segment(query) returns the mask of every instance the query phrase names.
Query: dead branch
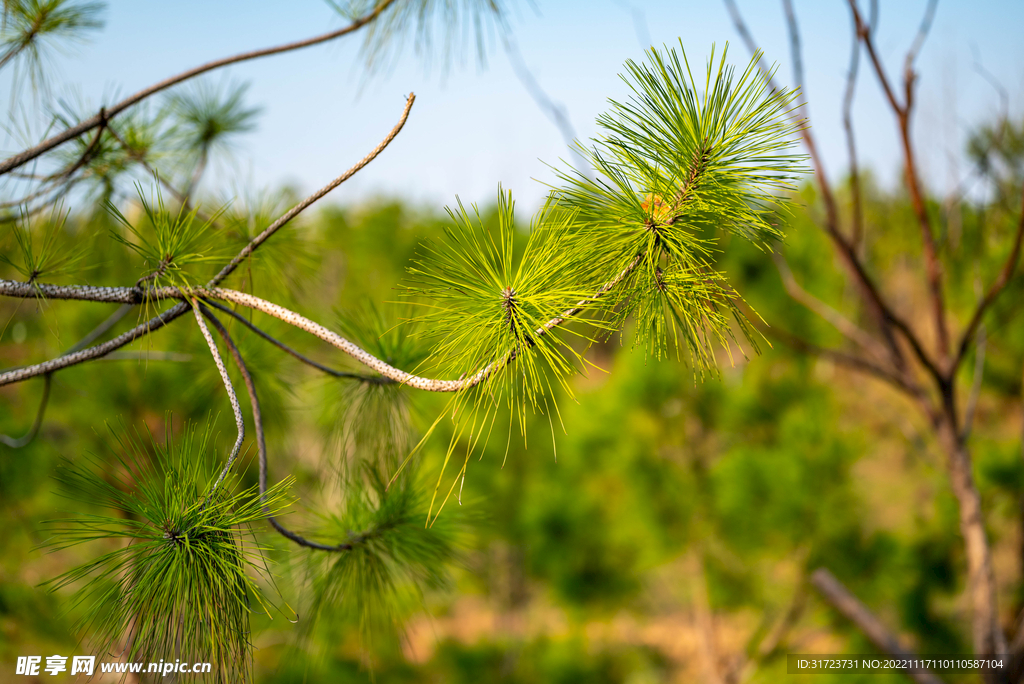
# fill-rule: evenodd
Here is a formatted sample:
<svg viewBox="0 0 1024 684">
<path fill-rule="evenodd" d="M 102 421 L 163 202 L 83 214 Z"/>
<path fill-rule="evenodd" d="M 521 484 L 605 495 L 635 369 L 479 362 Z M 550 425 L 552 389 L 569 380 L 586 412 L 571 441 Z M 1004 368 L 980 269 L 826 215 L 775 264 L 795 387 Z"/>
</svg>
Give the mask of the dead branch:
<svg viewBox="0 0 1024 684">
<path fill-rule="evenodd" d="M 825 568 L 819 568 L 811 574 L 811 583 L 826 600 L 839 612 L 856 625 L 876 647 L 896 658 L 903 659 L 913 659 L 918 657 L 901 646 L 895 635 L 890 632 L 874 614 Z M 942 684 L 942 680 L 932 673 L 912 671 L 911 676 L 920 684 Z"/>
</svg>

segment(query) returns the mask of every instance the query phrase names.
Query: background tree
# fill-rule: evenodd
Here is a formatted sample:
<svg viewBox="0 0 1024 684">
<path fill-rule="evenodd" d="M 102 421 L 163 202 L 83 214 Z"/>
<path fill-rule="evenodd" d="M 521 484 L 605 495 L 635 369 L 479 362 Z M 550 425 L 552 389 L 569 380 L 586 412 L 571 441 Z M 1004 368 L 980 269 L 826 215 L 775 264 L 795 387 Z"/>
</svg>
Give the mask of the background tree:
<svg viewBox="0 0 1024 684">
<path fill-rule="evenodd" d="M 984 347 L 977 348 L 979 329 L 1015 276 L 1024 230 L 1024 209 L 1009 207 L 1020 203 L 1020 189 L 1011 190 L 1014 162 L 1006 163 L 1005 148 L 994 147 L 992 130 L 980 131 L 970 149 L 999 192 L 1003 211 L 998 226 L 972 225 L 971 243 L 953 244 L 947 227 L 954 212 L 969 223 L 978 214 L 956 201 L 944 213 L 926 197 L 912 132 L 916 87 L 915 59 L 931 27 L 937 3 L 928 2 L 919 30 L 904 59 L 901 86 L 891 79 L 880 58 L 873 38 L 878 16 L 877 3 L 872 3 L 870 18 L 851 0 L 853 50 L 844 110 L 852 175 L 847 196 L 841 199 L 825 174 L 811 127 L 802 130 L 803 139 L 815 169 L 815 182 L 823 218 L 814 221 L 829 239 L 831 249 L 857 295 L 855 308 L 848 303 L 828 304 L 803 288 L 781 254 L 775 262 L 790 297 L 833 327 L 845 341 L 841 348 L 826 346 L 780 329 L 779 337 L 803 352 L 814 354 L 878 379 L 906 397 L 922 413 L 929 439 L 944 453 L 950 488 L 957 499 L 971 610 L 973 652 L 986 655 L 1016 652 L 1015 670 L 986 674 L 987 681 L 1017 681 L 1020 677 L 1020 643 L 1009 646 L 1006 633 L 1021 634 L 1020 624 L 999 609 L 999 589 L 993 568 L 992 549 L 969 440 L 984 369 Z M 893 303 L 911 290 L 920 298 L 922 290 L 894 283 L 895 269 L 881 261 L 875 243 L 893 238 L 891 220 L 866 215 L 864 180 L 857 176 L 856 143 L 849 115 L 855 91 L 858 61 L 866 58 L 892 111 L 903 154 L 906 199 L 919 231 L 919 266 L 911 271 L 922 278 L 925 306 L 909 312 Z M 877 647 L 895 653 L 905 652 L 897 639 L 848 592 L 824 566 L 813 572 L 810 582 L 848 618 L 854 621 Z M 797 85 L 802 83 L 799 31 L 791 2 L 783 2 L 789 27 Z M 961 294 L 975 288 L 949 286 L 971 273 L 989 272 L 988 283 L 972 298 Z M 737 27 L 752 49 L 757 44 L 733 2 L 727 2 Z M 970 377 L 968 360 L 976 353 L 973 384 L 964 381 Z M 998 169 L 990 160 L 1004 155 Z M 960 319 L 960 332 L 953 331 L 953 321 Z M 918 679 L 936 681 L 931 675 L 920 675 Z M 1012 149 L 1012 132 L 1005 142 Z"/>
</svg>

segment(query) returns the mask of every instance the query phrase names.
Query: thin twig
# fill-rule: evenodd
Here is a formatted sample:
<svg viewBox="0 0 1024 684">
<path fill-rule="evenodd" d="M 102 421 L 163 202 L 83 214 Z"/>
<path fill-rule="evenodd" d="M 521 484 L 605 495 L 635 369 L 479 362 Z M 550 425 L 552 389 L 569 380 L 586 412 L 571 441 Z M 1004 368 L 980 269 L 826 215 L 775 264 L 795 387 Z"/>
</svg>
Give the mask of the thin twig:
<svg viewBox="0 0 1024 684">
<path fill-rule="evenodd" d="M 837 203 L 810 125 L 801 126 L 800 133 L 808 152 L 826 212 L 825 229 L 845 267 L 851 275 L 862 294 L 869 312 L 875 319 L 896 366 L 902 369 L 904 365 L 903 353 L 891 328 L 893 324 L 909 338 L 914 337 L 908 325 L 904 324 L 885 300 L 861 261 L 855 248 L 840 231 Z M 751 53 L 759 56 L 758 66 L 769 79 L 769 87 L 774 91 L 780 90 L 772 77 L 773 72 L 764 59 L 734 0 L 724 0 L 734 24 Z M 910 339 L 912 346 L 921 347 Z"/>
<path fill-rule="evenodd" d="M 229 275 L 256 249 L 280 228 L 309 206 L 317 201 L 332 190 L 347 180 L 377 157 L 401 131 L 407 120 L 416 96 L 411 92 L 407 98 L 404 109 L 398 122 L 384 139 L 374 149 L 347 171 L 327 185 L 295 206 L 250 241 L 210 282 L 209 286 L 213 286 L 221 282 Z"/>
<path fill-rule="evenodd" d="M 0 443 L 3 443 L 7 447 L 16 449 L 21 448 L 31 443 L 39 432 L 48 403 L 52 381 L 52 377 L 49 373 L 44 376 L 44 388 L 33 424 L 27 433 L 19 438 L 14 438 L 0 433 Z"/>
<path fill-rule="evenodd" d="M 979 326 L 975 348 L 975 365 L 972 379 L 972 383 L 965 409 L 961 434 L 961 440 L 966 442 L 970 436 L 982 385 L 985 361 L 987 341 L 985 325 Z"/>
<path fill-rule="evenodd" d="M 797 19 L 791 0 L 782 0 L 785 15 L 790 39 L 791 55 L 793 60 L 794 78 L 797 87 L 800 91 L 800 98 L 802 102 L 806 102 L 805 86 L 801 45 Z"/>
<path fill-rule="evenodd" d="M 130 311 L 134 308 L 132 304 L 124 304 L 112 314 L 78 342 L 74 345 L 66 350 L 65 354 L 73 353 L 83 349 L 108 331 L 114 326 Z"/>
<path fill-rule="evenodd" d="M 842 109 L 843 124 L 847 145 L 851 192 L 852 212 L 851 243 L 857 251 L 862 248 L 864 233 L 863 202 L 861 189 L 858 157 L 852 112 L 860 59 L 860 40 L 854 20 L 850 60 Z M 877 2 L 873 0 L 872 5 L 873 9 L 877 8 Z"/>
<path fill-rule="evenodd" d="M 923 389 L 910 379 L 868 359 L 849 353 L 816 345 L 781 329 L 777 327 L 763 328 L 762 332 L 778 339 L 794 349 L 830 360 L 838 364 L 880 379 L 905 392 L 910 396 L 919 399 L 925 396 Z"/>
<path fill-rule="evenodd" d="M 225 478 L 239 453 L 244 440 L 245 432 L 245 426 L 236 394 L 216 345 L 203 318 L 196 299 L 192 297 L 191 302 L 194 315 L 215 362 L 230 401 L 236 423 L 237 437 L 226 464 L 210 491 L 210 496 Z"/>
<path fill-rule="evenodd" d="M 268 476 L 267 451 L 260 406 L 253 379 L 240 353 L 226 329 L 204 304 L 200 304 L 199 308 L 219 332 L 242 377 L 250 398 L 254 427 L 259 455 L 259 489 L 262 502 L 265 498 Z M 268 521 L 281 534 L 298 545 L 316 550 L 339 552 L 351 550 L 357 545 L 376 537 L 383 531 L 380 527 L 352 535 L 344 542 L 332 545 L 311 541 L 286 528 L 273 516 L 268 515 Z"/>
<path fill-rule="evenodd" d="M 877 340 L 861 328 L 830 306 L 806 291 L 796 280 L 785 258 L 780 253 L 773 253 L 772 258 L 776 265 L 785 288 L 790 297 L 829 323 L 845 337 L 873 355 L 879 362 L 884 362 L 887 356 L 885 351 Z"/>
<path fill-rule="evenodd" d="M 379 375 L 368 375 L 338 370 L 324 365 L 304 355 L 270 335 L 252 323 L 245 317 L 230 308 L 210 299 L 205 299 L 204 303 L 234 318 L 261 337 L 300 361 L 334 377 L 357 380 L 369 384 L 394 384 L 395 380 Z"/>
<path fill-rule="evenodd" d="M 942 283 L 942 269 L 932 226 L 925 202 L 911 137 L 910 126 L 915 78 L 913 70 L 913 61 L 930 28 L 937 0 L 930 0 L 920 28 L 905 61 L 904 86 L 904 103 L 900 103 L 896 97 L 876 49 L 870 27 L 864 23 L 855 0 L 848 0 L 860 38 L 868 52 L 876 74 L 888 101 L 896 116 L 904 156 L 906 181 L 912 206 L 921 231 L 926 273 L 932 307 L 932 314 L 936 328 L 939 366 L 946 365 L 949 352 L 949 338 Z"/>
<path fill-rule="evenodd" d="M 1010 253 L 999 274 L 976 309 L 963 333 L 955 356 L 951 364 L 951 371 L 955 372 L 967 352 L 972 339 L 978 328 L 986 311 L 995 301 L 1009 283 L 1016 269 L 1024 239 L 1024 205 L 1022 205 L 1021 214 Z"/>
<path fill-rule="evenodd" d="M 15 369 L 0 373 L 0 386 L 20 381 L 98 358 L 162 327 L 184 314 L 189 308 L 183 303 L 179 303 L 146 322 L 105 343 L 27 367 Z M 248 256 L 276 231 L 342 182 L 346 180 L 372 160 L 400 130 L 408 115 L 414 96 L 410 94 L 399 125 L 391 131 L 385 141 L 354 167 L 295 206 L 250 242 L 230 264 L 207 283 L 207 287 L 214 287 Z M 97 288 L 91 287 L 66 289 L 55 286 L 46 286 L 51 293 L 45 296 L 60 299 L 80 299 L 135 304 L 141 303 L 143 296 L 140 290 L 133 288 Z M 31 287 L 26 290 L 23 283 L 0 280 L 0 295 L 34 298 L 39 295 L 30 293 Z"/>
<path fill-rule="evenodd" d="M 153 95 L 204 73 L 232 64 L 291 51 L 323 43 L 353 32 L 376 19 L 395 0 L 382 0 L 372 11 L 343 28 L 314 37 L 269 48 L 252 51 L 213 61 L 171 77 L 149 87 L 109 107 L 92 117 L 43 141 L 37 145 L 7 159 L 0 164 L 0 176 L 34 159 L 56 147 L 100 126 L 105 120 L 114 118 L 128 108 Z"/>
</svg>

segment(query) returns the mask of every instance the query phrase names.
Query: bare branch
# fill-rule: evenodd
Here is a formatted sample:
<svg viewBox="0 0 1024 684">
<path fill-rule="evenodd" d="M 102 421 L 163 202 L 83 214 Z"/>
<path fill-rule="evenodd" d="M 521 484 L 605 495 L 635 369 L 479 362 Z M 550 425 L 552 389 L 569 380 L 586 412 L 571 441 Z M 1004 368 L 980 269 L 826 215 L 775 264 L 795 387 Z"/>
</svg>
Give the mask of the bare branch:
<svg viewBox="0 0 1024 684">
<path fill-rule="evenodd" d="M 58 146 L 102 125 L 108 119 L 112 119 L 128 108 L 153 95 L 204 73 L 236 63 L 291 51 L 323 43 L 353 32 L 376 19 L 395 0 L 382 0 L 372 11 L 340 29 L 307 39 L 264 49 L 256 50 L 213 61 L 171 77 L 149 87 L 103 110 L 98 114 L 66 130 L 47 139 L 35 146 L 11 157 L 0 163 L 0 176 L 34 159 Z"/>
<path fill-rule="evenodd" d="M 880 620 L 825 568 L 819 568 L 811 574 L 811 583 L 831 605 L 859 628 L 876 647 L 896 658 L 903 659 L 914 659 L 918 657 L 902 647 L 896 637 L 882 624 Z M 908 673 L 920 684 L 942 684 L 942 680 L 930 672 L 912 671 Z"/>
<path fill-rule="evenodd" d="M 904 155 L 906 181 L 912 205 L 921 230 L 925 265 L 932 306 L 932 312 L 936 330 L 940 365 L 945 366 L 949 351 L 949 338 L 942 286 L 942 267 L 938 257 L 934 233 L 925 203 L 910 132 L 910 116 L 913 104 L 913 89 L 915 78 L 912 68 L 913 58 L 927 34 L 934 12 L 936 0 L 931 0 L 920 29 L 906 61 L 905 82 L 905 101 L 902 105 L 897 101 L 874 44 L 871 28 L 863 22 L 855 0 L 848 0 L 859 35 L 869 54 L 877 76 L 896 116 Z"/>
<path fill-rule="evenodd" d="M 20 381 L 101 357 L 164 326 L 185 313 L 189 309 L 185 304 L 179 303 L 148 321 L 105 343 L 30 366 L 0 373 L 0 386 Z M 137 288 L 68 287 L 0 280 L 0 295 L 29 298 L 44 297 L 54 299 L 71 299 L 138 304 L 149 294 Z M 213 287 L 229 274 L 254 250 L 274 233 L 332 189 L 361 169 L 380 153 L 394 137 L 405 123 L 415 96 L 410 94 L 400 122 L 378 147 L 348 171 L 292 208 L 254 239 L 216 276 L 209 281 L 208 287 Z M 179 294 L 164 294 L 161 298 L 177 298 Z"/>
<path fill-rule="evenodd" d="M 43 391 L 34 421 L 28 432 L 20 438 L 14 438 L 6 435 L 0 434 L 0 443 L 10 448 L 18 449 L 26 446 L 34 440 L 38 433 L 48 404 L 52 381 L 52 377 L 49 373 L 44 376 L 44 386 Z"/>
<path fill-rule="evenodd" d="M 1024 240 L 1024 206 L 1022 206 L 1020 219 L 1016 231 L 1010 253 L 999 274 L 976 309 L 962 335 L 957 352 L 950 366 L 951 372 L 955 372 L 965 356 L 986 311 L 994 302 L 1005 288 L 1014 274 L 1019 260 L 1022 244 Z"/>
<path fill-rule="evenodd" d="M 801 44 L 796 15 L 792 4 L 792 0 L 782 0 L 783 7 L 785 12 L 790 39 L 791 55 L 793 60 L 794 78 L 796 86 L 800 89 L 800 96 L 802 101 L 806 101 Z"/>
<path fill-rule="evenodd" d="M 904 364 L 902 351 L 891 329 L 892 324 L 913 339 L 913 334 L 883 298 L 878 288 L 868 274 L 851 243 L 840 232 L 837 204 L 811 129 L 810 125 L 801 127 L 800 133 L 809 154 L 826 213 L 825 229 L 835 246 L 838 254 L 860 291 L 870 313 L 875 319 L 896 366 L 901 368 Z M 757 44 L 742 17 L 734 0 L 724 0 L 737 30 L 752 53 L 759 54 Z M 757 64 L 764 74 L 771 76 L 772 71 L 762 57 Z M 779 88 L 771 77 L 768 85 L 773 91 Z M 921 347 L 911 338 L 911 345 Z"/>
<path fill-rule="evenodd" d="M 961 440 L 966 442 L 970 435 L 982 385 L 987 342 L 985 325 L 980 325 L 977 334 L 976 355 L 971 387 L 964 413 L 963 424 L 961 430 Z"/>
<path fill-rule="evenodd" d="M 917 34 L 905 58 L 904 67 L 905 76 L 909 82 L 913 80 L 913 64 L 929 33 L 933 22 L 937 7 L 938 0 L 929 0 Z"/>
<path fill-rule="evenodd" d="M 37 364 L 0 373 L 0 387 L 40 375 L 53 372 L 74 365 L 99 358 L 161 328 L 188 311 L 188 305 L 179 303 L 157 316 L 106 342 L 74 353 L 68 354 Z"/>
<path fill-rule="evenodd" d="M 205 304 L 231 316 L 261 337 L 300 361 L 329 375 L 339 378 L 353 379 L 369 384 L 394 384 L 394 380 L 383 376 L 362 374 L 338 370 L 324 365 L 304 355 L 270 335 L 252 323 L 246 318 L 230 308 L 206 298 Z"/>
<path fill-rule="evenodd" d="M 875 47 L 872 34 L 872 27 L 863 22 L 857 4 L 857 0 L 848 0 L 854 19 L 857 33 L 867 50 L 875 71 L 887 100 L 894 111 L 902 115 L 905 108 L 900 104 L 895 95 Z"/>
<path fill-rule="evenodd" d="M 555 125 L 561 134 L 566 145 L 572 147 L 577 137 L 564 105 L 556 102 L 544 91 L 533 74 L 524 62 L 521 52 L 511 36 L 504 36 L 505 50 L 515 74 L 536 104 Z"/>
<path fill-rule="evenodd" d="M 207 287 L 213 287 L 222 281 L 235 270 L 237 266 L 280 228 L 291 220 L 305 209 L 351 177 L 378 156 L 400 132 L 406 122 L 415 99 L 415 95 L 410 92 L 401 116 L 398 122 L 380 144 L 351 168 L 315 193 L 296 205 L 249 242 L 209 283 Z"/>
<path fill-rule="evenodd" d="M 905 392 L 910 396 L 920 400 L 926 396 L 922 388 L 908 378 L 870 360 L 856 355 L 832 349 L 821 347 L 780 329 L 774 327 L 762 329 L 764 333 L 771 335 L 788 345 L 800 351 L 831 360 L 837 364 L 880 379 Z"/>
<path fill-rule="evenodd" d="M 261 500 L 265 497 L 268 477 L 267 450 L 260 405 L 252 377 L 241 355 L 226 329 L 204 304 L 200 304 L 199 308 L 219 332 L 242 377 L 249 394 L 259 456 L 259 487 Z M 309 540 L 286 528 L 272 516 L 268 516 L 269 523 L 283 536 L 301 546 L 317 550 L 336 552 L 347 551 L 379 534 L 379 530 L 371 529 L 358 534 L 350 535 L 346 542 L 330 545 Z"/>
<path fill-rule="evenodd" d="M 880 362 L 884 362 L 887 357 L 885 350 L 879 342 L 873 337 L 833 308 L 807 292 L 796 280 L 785 258 L 780 253 L 773 253 L 772 257 L 776 265 L 785 288 L 790 297 L 829 323 L 845 337 L 873 355 Z"/>
<path fill-rule="evenodd" d="M 843 125 L 847 144 L 852 201 L 852 212 L 851 243 L 856 250 L 861 248 L 864 235 L 863 202 L 860 183 L 859 162 L 852 116 L 852 110 L 856 89 L 860 58 L 860 42 L 854 22 L 854 33 L 851 48 L 851 53 L 842 110 Z M 878 5 L 873 1 L 873 8 Z"/>
<path fill-rule="evenodd" d="M 245 427 L 238 400 L 234 389 L 216 345 L 204 321 L 196 299 L 192 297 L 191 302 L 194 315 L 215 362 L 229 399 L 234 415 L 237 431 L 237 437 L 225 466 L 210 490 L 211 496 L 226 476 L 238 455 L 244 441 Z"/>
</svg>

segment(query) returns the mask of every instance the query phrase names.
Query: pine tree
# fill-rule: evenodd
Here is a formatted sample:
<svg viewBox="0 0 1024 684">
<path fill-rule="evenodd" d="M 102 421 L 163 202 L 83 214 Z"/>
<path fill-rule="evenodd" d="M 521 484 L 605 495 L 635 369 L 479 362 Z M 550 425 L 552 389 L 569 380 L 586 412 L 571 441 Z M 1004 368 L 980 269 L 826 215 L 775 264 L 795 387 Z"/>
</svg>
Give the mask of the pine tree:
<svg viewBox="0 0 1024 684">
<path fill-rule="evenodd" d="M 643 63 L 627 62 L 624 77 L 631 95 L 597 119 L 601 135 L 577 150 L 591 168 L 558 167 L 558 179 L 520 251 L 512 194 L 498 187 L 496 229 L 487 228 L 477 208 L 456 203 L 443 239 L 423 246 L 400 287 L 411 312 L 402 322 L 379 309 L 330 329 L 275 302 L 224 285 L 258 250 L 264 255 L 282 227 L 378 156 L 402 129 L 415 99 L 410 95 L 397 125 L 364 160 L 277 218 L 228 259 L 227 213 L 206 211 L 194 201 L 209 155 L 250 124 L 255 110 L 245 107 L 239 87 L 222 97 L 204 88 L 172 95 L 154 116 L 134 101 L 86 117 L 67 113 L 57 120 L 65 131 L 0 164 L 0 174 L 11 174 L 41 155 L 57 167 L 10 207 L 22 208 L 14 248 L 4 259 L 21 277 L 0 282 L 0 295 L 44 301 L 61 299 L 119 303 L 122 307 L 94 333 L 60 357 L 0 373 L 0 386 L 51 375 L 65 368 L 98 359 L 184 316 L 199 328 L 229 399 L 238 432 L 231 452 L 211 461 L 210 428 L 193 426 L 161 442 L 122 426 L 112 431 L 111 456 L 69 462 L 57 476 L 71 496 L 107 506 L 115 516 L 81 515 L 53 522 L 50 549 L 114 539 L 128 543 L 50 581 L 53 589 L 75 588 L 84 635 L 134 661 L 176 656 L 215 663 L 217 680 L 237 681 L 251 676 L 250 612 L 274 609 L 255 579 L 267 573 L 267 558 L 250 529 L 262 521 L 309 554 L 316 610 L 354 606 L 366 625 L 387 617 L 390 598 L 400 587 L 437 585 L 454 553 L 453 532 L 440 514 L 445 502 L 462 490 L 471 456 L 485 444 L 499 418 L 524 432 L 529 420 L 547 420 L 556 432 L 559 396 L 572 396 L 572 378 L 589 370 L 588 346 L 621 334 L 645 355 L 688 357 L 699 376 L 716 370 L 719 350 L 758 349 L 750 311 L 714 264 L 724 235 L 749 241 L 767 253 L 782 236 L 778 221 L 803 159 L 792 150 L 800 125 L 794 92 L 772 89 L 757 56 L 738 71 L 713 49 L 703 71 L 692 68 L 681 46 L 649 50 Z M 279 516 L 288 504 L 288 478 L 272 483 L 257 383 L 221 317 L 230 316 L 263 339 L 343 383 L 345 414 L 336 419 L 363 465 L 344 471 L 345 505 L 311 535 L 287 528 Z M 67 213 L 49 208 L 79 183 L 92 183 L 120 226 L 113 234 L 139 268 L 136 282 L 116 288 L 53 284 L 49 278 L 68 274 L 81 255 L 51 236 Z M 272 337 L 228 305 L 270 315 L 327 342 L 366 368 L 360 373 L 327 368 Z M 369 54 L 384 55 L 381 40 L 429 12 L 432 4 L 385 1 L 359 11 L 351 27 L 371 26 Z M 410 391 L 446 393 L 448 405 L 419 440 L 410 434 L 404 401 Z M 421 488 L 416 455 L 446 419 L 452 434 L 433 490 Z M 10 62 L 36 40 L 15 20 L 37 5 L 13 1 L 4 5 L 12 33 L 5 38 Z M 243 488 L 237 466 L 247 427 L 255 431 L 260 484 Z M 139 213 L 118 208 L 118 189 L 141 176 L 156 187 L 137 186 Z M 92 343 L 136 307 L 149 319 L 106 342 Z M 62 23 L 68 32 L 92 29 L 92 5 L 56 3 L 81 19 Z M 244 380 L 251 416 L 247 426 L 228 365 Z"/>
</svg>

